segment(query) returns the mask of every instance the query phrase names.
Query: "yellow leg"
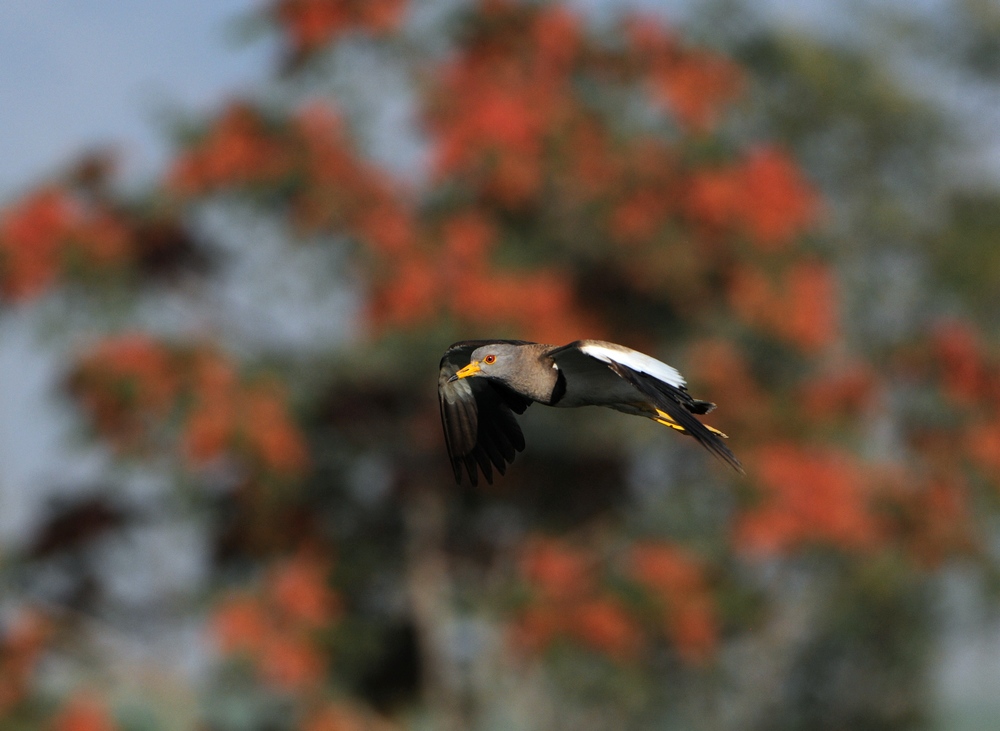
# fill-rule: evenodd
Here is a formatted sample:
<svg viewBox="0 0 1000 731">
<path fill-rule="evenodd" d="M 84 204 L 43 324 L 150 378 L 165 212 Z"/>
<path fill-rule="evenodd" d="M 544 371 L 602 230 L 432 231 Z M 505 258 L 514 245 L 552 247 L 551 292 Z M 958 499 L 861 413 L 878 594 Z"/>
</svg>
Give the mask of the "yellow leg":
<svg viewBox="0 0 1000 731">
<path fill-rule="evenodd" d="M 680 425 L 675 422 L 660 418 L 650 417 L 655 421 L 660 424 L 664 425 L 679 431 L 685 433 L 686 430 Z"/>
<path fill-rule="evenodd" d="M 657 417 L 650 417 L 656 422 L 682 432 L 682 433 L 687 431 L 668 414 L 658 409 L 656 411 Z M 709 431 L 723 438 L 728 438 L 728 435 L 709 425 L 704 425 Z"/>
<path fill-rule="evenodd" d="M 705 427 L 711 432 L 721 437 L 721 438 L 728 439 L 728 435 L 715 428 L 711 426 L 706 424 Z"/>
</svg>

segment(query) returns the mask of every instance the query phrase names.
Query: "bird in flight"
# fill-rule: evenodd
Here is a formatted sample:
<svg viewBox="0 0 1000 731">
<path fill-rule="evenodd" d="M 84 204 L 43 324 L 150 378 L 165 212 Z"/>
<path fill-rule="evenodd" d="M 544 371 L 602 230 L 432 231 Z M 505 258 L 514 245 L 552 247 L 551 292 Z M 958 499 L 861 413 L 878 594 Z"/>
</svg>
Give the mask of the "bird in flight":
<svg viewBox="0 0 1000 731">
<path fill-rule="evenodd" d="M 514 414 L 522 414 L 532 402 L 558 407 L 603 406 L 628 414 L 643 416 L 692 437 L 723 461 L 743 474 L 742 464 L 723 441 L 726 435 L 695 417 L 713 410 L 714 404 L 692 398 L 686 390 L 685 381 L 676 369 L 650 356 L 617 344 L 594 340 L 579 340 L 560 347 L 518 340 L 476 340 L 453 343 L 441 358 L 438 386 L 440 407 L 446 444 L 457 482 L 461 483 L 463 467 L 475 487 L 480 470 L 491 485 L 494 467 L 502 475 L 526 442 Z"/>
</svg>

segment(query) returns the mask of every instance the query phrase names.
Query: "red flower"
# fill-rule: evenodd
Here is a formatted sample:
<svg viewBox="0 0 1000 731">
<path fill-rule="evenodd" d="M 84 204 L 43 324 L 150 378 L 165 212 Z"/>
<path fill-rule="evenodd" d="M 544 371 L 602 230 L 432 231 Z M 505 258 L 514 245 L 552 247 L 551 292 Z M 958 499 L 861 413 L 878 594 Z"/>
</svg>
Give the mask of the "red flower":
<svg viewBox="0 0 1000 731">
<path fill-rule="evenodd" d="M 272 567 L 261 591 L 236 595 L 224 600 L 214 615 L 212 626 L 222 651 L 226 653 L 243 652 L 263 681 L 281 691 L 296 692 L 312 689 L 321 682 L 328 662 L 328 653 L 316 636 L 317 631 L 328 629 L 339 617 L 339 598 L 327 584 L 329 565 L 320 554 L 306 548 L 291 558 L 277 563 Z"/>
<path fill-rule="evenodd" d="M 985 472 L 995 477 L 1000 474 L 1000 418 L 995 417 L 989 421 L 975 423 L 968 427 L 967 439 L 968 443 L 968 453 L 981 467 Z"/>
<path fill-rule="evenodd" d="M 297 637 L 285 633 L 266 636 L 257 661 L 258 669 L 264 681 L 280 690 L 293 692 L 315 687 L 322 679 L 326 664 L 325 659 L 309 638 Z"/>
<path fill-rule="evenodd" d="M 714 604 L 700 564 L 696 559 L 681 548 L 663 543 L 645 543 L 633 547 L 630 557 L 630 574 L 655 595 L 663 608 L 664 629 L 677 648 L 682 657 L 691 662 L 699 663 L 707 660 L 714 650 L 718 640 L 718 624 Z"/>
<path fill-rule="evenodd" d="M 754 151 L 739 165 L 698 171 L 692 176 L 685 202 L 687 212 L 695 221 L 716 229 L 736 229 L 747 233 L 759 250 L 767 252 L 783 250 L 798 236 L 815 224 L 819 210 L 818 196 L 786 153 L 775 148 L 761 148 Z"/>
<path fill-rule="evenodd" d="M 202 140 L 181 154 L 175 162 L 167 177 L 167 187 L 180 195 L 195 195 L 231 186 L 243 186 L 276 182 L 291 173 L 292 160 L 286 141 L 281 139 L 269 129 L 260 112 L 250 104 L 235 101 L 225 109 Z"/>
<path fill-rule="evenodd" d="M 134 248 L 133 232 L 123 221 L 106 211 L 98 211 L 94 216 L 80 226 L 73 234 L 74 243 L 88 261 L 96 265 L 107 265 L 120 262 L 130 256 Z"/>
<path fill-rule="evenodd" d="M 276 5 L 276 18 L 284 27 L 292 48 L 297 52 L 307 52 L 312 51 L 328 42 L 343 28 L 349 23 L 348 4 L 343 0 L 284 0 Z"/>
<path fill-rule="evenodd" d="M 558 607 L 544 602 L 529 606 L 522 611 L 513 625 L 513 639 L 517 646 L 529 652 L 542 652 L 558 637 L 566 633 L 570 625 L 568 616 L 563 607 Z"/>
<path fill-rule="evenodd" d="M 329 703 L 308 716 L 302 727 L 302 731 L 390 731 L 396 727 L 387 723 L 383 723 L 362 712 L 342 703 Z"/>
<path fill-rule="evenodd" d="M 677 547 L 661 543 L 646 543 L 633 546 L 629 559 L 631 575 L 644 585 L 657 592 L 666 595 L 681 595 L 693 592 L 701 592 L 704 588 L 704 581 L 700 567 L 697 561 L 683 550 Z"/>
<path fill-rule="evenodd" d="M 586 120 L 579 123 L 568 133 L 565 142 L 565 168 L 562 172 L 561 186 L 567 191 L 571 199 L 579 199 L 580 203 L 585 203 L 619 189 L 623 174 L 624 160 L 612 150 L 608 132 L 594 120 Z"/>
<path fill-rule="evenodd" d="M 52 630 L 51 622 L 41 613 L 31 609 L 24 609 L 14 616 L 6 624 L 5 631 L 0 640 L 0 718 L 4 717 L 9 710 L 23 700 L 29 693 L 33 674 L 42 652 Z"/>
<path fill-rule="evenodd" d="M 182 452 L 192 467 L 198 467 L 218 457 L 228 448 L 235 433 L 237 417 L 234 406 L 228 398 L 214 399 L 195 408 L 186 421 L 182 438 Z"/>
<path fill-rule="evenodd" d="M 329 624 L 339 616 L 339 605 L 337 595 L 328 585 L 329 565 L 318 553 L 301 550 L 296 556 L 273 569 L 269 578 L 267 590 L 272 602 L 288 619 L 304 627 L 320 628 Z"/>
<path fill-rule="evenodd" d="M 635 243 L 649 241 L 659 230 L 665 220 L 668 208 L 665 196 L 654 190 L 641 190 L 622 202 L 614 209 L 610 223 L 612 232 L 617 240 L 627 243 Z"/>
<path fill-rule="evenodd" d="M 693 174 L 687 186 L 688 192 L 685 198 L 686 210 L 693 219 L 714 229 L 719 229 L 730 226 L 737 220 L 743 209 L 743 183 L 737 168 L 702 169 Z"/>
<path fill-rule="evenodd" d="M 933 480 L 917 501 L 916 512 L 921 519 L 913 541 L 912 550 L 923 565 L 936 568 L 948 556 L 960 552 L 969 552 L 974 546 L 974 532 L 970 510 L 967 486 L 961 476 L 951 476 L 946 479 Z"/>
<path fill-rule="evenodd" d="M 843 365 L 832 371 L 806 383 L 801 390 L 801 398 L 804 412 L 812 418 L 821 420 L 846 415 L 856 415 L 864 411 L 871 404 L 876 387 L 876 377 L 868 365 L 859 361 L 855 361 Z"/>
<path fill-rule="evenodd" d="M 403 22 L 408 4 L 408 0 L 362 0 L 356 4 L 357 22 L 363 28 L 375 33 L 382 34 L 396 31 Z"/>
<path fill-rule="evenodd" d="M 737 268 L 730 279 L 729 298 L 736 315 L 746 323 L 785 340 L 806 352 L 815 352 L 833 343 L 839 332 L 836 280 L 833 271 L 825 264 L 807 261 L 794 263 L 774 281 L 758 269 L 748 266 Z"/>
<path fill-rule="evenodd" d="M 718 340 L 704 340 L 691 347 L 691 373 L 696 375 L 706 392 L 712 393 L 714 399 L 723 404 L 740 404 L 739 410 L 723 412 L 720 407 L 718 415 L 713 413 L 713 422 L 725 431 L 747 430 L 748 433 L 769 434 L 774 417 L 772 405 L 750 371 L 750 365 L 746 357 L 730 341 Z"/>
<path fill-rule="evenodd" d="M 669 55 L 676 50 L 676 41 L 675 34 L 668 29 L 659 18 L 651 15 L 632 15 L 626 19 L 623 30 L 628 43 L 631 49 L 648 63 L 651 58 L 661 58 Z"/>
<path fill-rule="evenodd" d="M 945 394 L 957 404 L 969 405 L 977 402 L 987 387 L 988 379 L 981 340 L 977 332 L 967 323 L 957 320 L 949 320 L 939 323 L 933 332 L 932 348 L 940 365 L 940 375 Z"/>
<path fill-rule="evenodd" d="M 215 609 L 211 622 L 213 633 L 222 652 L 227 654 L 241 652 L 256 653 L 260 651 L 262 640 L 270 629 L 270 620 L 266 609 L 258 598 L 248 595 L 233 595 L 222 600 L 221 604 Z"/>
<path fill-rule="evenodd" d="M 774 329 L 775 324 L 788 314 L 780 301 L 773 282 L 763 271 L 753 266 L 745 265 L 737 268 L 733 271 L 729 284 L 728 292 L 730 304 L 738 318 L 750 325 L 764 329 Z"/>
<path fill-rule="evenodd" d="M 350 30 L 357 28 L 380 34 L 396 30 L 401 23 L 408 3 L 404 0 L 281 0 L 274 5 L 274 18 L 283 29 L 294 54 L 299 55 L 314 52 Z"/>
<path fill-rule="evenodd" d="M 687 52 L 677 57 L 667 57 L 655 63 L 652 74 L 653 90 L 657 97 L 669 105 L 682 128 L 699 132 L 710 130 L 716 125 L 723 106 L 735 99 L 743 88 L 743 76 L 739 67 L 722 57 L 707 53 Z"/>
<path fill-rule="evenodd" d="M 779 331 L 791 342 L 805 352 L 815 352 L 833 343 L 839 334 L 839 321 L 837 284 L 834 272 L 828 265 L 816 262 L 798 262 L 792 266 L 785 276 L 786 291 L 781 314 L 776 318 Z"/>
<path fill-rule="evenodd" d="M 396 256 L 413 247 L 416 241 L 416 224 L 410 213 L 399 207 L 387 202 L 373 207 L 361 215 L 357 228 L 362 239 L 373 247 L 375 251 L 392 256 Z"/>
<path fill-rule="evenodd" d="M 147 335 L 140 333 L 130 333 L 101 341 L 82 356 L 72 381 L 72 388 L 100 432 L 120 448 L 127 449 L 139 445 L 157 424 L 174 408 L 180 387 L 172 355 L 168 349 Z"/>
<path fill-rule="evenodd" d="M 641 632 L 636 623 L 619 601 L 610 596 L 605 595 L 590 599 L 574 607 L 572 612 L 571 631 L 583 642 L 616 660 L 623 660 L 633 657 L 637 652 L 641 642 Z"/>
<path fill-rule="evenodd" d="M 846 454 L 831 450 L 805 449 L 789 444 L 779 444 L 762 448 L 757 471 L 764 494 L 762 504 L 744 515 L 737 527 L 736 538 L 738 544 L 750 553 L 778 553 L 812 542 L 824 542 L 848 550 L 868 550 L 878 545 L 881 535 L 878 524 L 870 511 L 869 479 L 859 465 Z"/>
<path fill-rule="evenodd" d="M 531 584 L 547 598 L 554 601 L 565 601 L 575 599 L 591 591 L 593 584 L 591 558 L 581 551 L 554 539 L 536 539 L 529 544 L 521 560 L 522 571 Z"/>
<path fill-rule="evenodd" d="M 66 245 L 68 234 L 78 225 L 82 215 L 79 207 L 67 192 L 54 188 L 45 188 L 34 193 L 0 213 L 0 293 L 15 300 L 26 299 L 36 296 L 54 283 L 59 271 L 61 250 Z"/>
<path fill-rule="evenodd" d="M 184 425 L 181 439 L 183 453 L 191 465 L 196 467 L 218 457 L 229 448 L 237 429 L 238 419 L 236 396 L 238 377 L 234 365 L 217 353 L 210 350 L 203 350 L 195 352 L 188 367 L 193 406 Z"/>
<path fill-rule="evenodd" d="M 492 222 L 482 213 L 470 210 L 455 216 L 448 220 L 443 226 L 444 254 L 450 262 L 454 262 L 463 268 L 480 268 L 485 262 L 485 257 L 497 239 L 497 231 Z"/>
<path fill-rule="evenodd" d="M 409 325 L 426 320 L 434 314 L 444 293 L 442 289 L 441 274 L 437 265 L 426 256 L 418 252 L 412 252 L 397 258 L 394 269 L 387 281 L 382 284 L 372 304 L 369 319 L 377 327 L 396 327 Z"/>
<path fill-rule="evenodd" d="M 285 393 L 274 384 L 261 384 L 248 389 L 240 396 L 240 407 L 242 428 L 251 454 L 259 461 L 264 469 L 275 474 L 295 475 L 304 469 L 308 461 L 308 451 L 302 434 L 290 418 Z"/>
<path fill-rule="evenodd" d="M 680 602 L 667 614 L 666 623 L 668 634 L 674 642 L 681 657 L 691 663 L 700 664 L 706 662 L 715 651 L 719 640 L 719 629 L 714 605 L 706 595 L 700 595 Z"/>
<path fill-rule="evenodd" d="M 744 203 L 741 217 L 755 244 L 763 251 L 774 251 L 786 248 L 796 236 L 805 231 L 815 223 L 819 209 L 818 196 L 804 179 L 799 169 L 785 152 L 772 148 L 759 148 L 751 153 L 744 164 L 741 173 L 742 199 Z"/>
<path fill-rule="evenodd" d="M 572 64 L 580 49 L 582 42 L 581 21 L 578 15 L 559 5 L 555 5 L 540 10 L 534 21 L 533 40 L 542 65 L 562 69 Z"/>
<path fill-rule="evenodd" d="M 78 693 L 67 702 L 52 721 L 51 731 L 116 731 L 118 727 L 107 708 L 106 704 L 102 699 L 90 694 Z"/>
</svg>

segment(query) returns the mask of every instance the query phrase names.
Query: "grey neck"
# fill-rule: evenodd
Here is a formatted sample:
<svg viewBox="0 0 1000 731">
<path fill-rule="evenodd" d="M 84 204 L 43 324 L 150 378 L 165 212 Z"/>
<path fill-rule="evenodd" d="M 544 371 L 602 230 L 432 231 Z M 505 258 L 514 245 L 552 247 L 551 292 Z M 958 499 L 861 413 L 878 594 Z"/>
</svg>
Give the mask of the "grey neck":
<svg viewBox="0 0 1000 731">
<path fill-rule="evenodd" d="M 547 352 L 552 346 L 537 344 L 520 347 L 518 353 L 519 367 L 507 376 L 507 385 L 516 391 L 538 402 L 551 405 L 558 401 L 565 390 L 564 380 L 553 359 L 547 356 Z"/>
</svg>

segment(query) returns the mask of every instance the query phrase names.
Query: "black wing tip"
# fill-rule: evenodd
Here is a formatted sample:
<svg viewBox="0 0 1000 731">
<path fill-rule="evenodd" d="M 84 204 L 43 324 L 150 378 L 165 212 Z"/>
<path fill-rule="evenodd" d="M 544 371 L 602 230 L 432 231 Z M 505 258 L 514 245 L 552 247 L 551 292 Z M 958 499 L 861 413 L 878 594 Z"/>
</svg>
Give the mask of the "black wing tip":
<svg viewBox="0 0 1000 731">
<path fill-rule="evenodd" d="M 610 367 L 620 376 L 629 382 L 656 405 L 664 410 L 691 436 L 715 456 L 742 475 L 746 474 L 744 467 L 737 457 L 725 444 L 720 436 L 714 433 L 693 415 L 707 413 L 715 407 L 713 403 L 694 399 L 684 390 L 650 376 L 646 376 L 626 366 L 616 363 Z"/>
<path fill-rule="evenodd" d="M 475 461 L 469 453 L 462 458 L 466 468 L 466 471 L 469 476 L 472 487 L 478 487 L 478 469 Z"/>
<path fill-rule="evenodd" d="M 746 472 L 741 462 L 725 443 L 723 438 L 729 438 L 715 432 L 693 416 L 689 414 L 684 418 L 680 417 L 675 413 L 670 413 L 685 429 L 684 433 L 692 437 L 717 458 L 731 467 L 740 474 L 745 476 Z M 676 410 L 683 414 L 683 409 Z M 667 409 L 669 414 L 673 409 Z"/>
<path fill-rule="evenodd" d="M 690 415 L 687 420 L 677 419 L 685 428 L 686 432 L 716 457 L 730 466 L 738 473 L 745 476 L 746 472 L 741 462 L 725 443 L 719 435 L 713 432 L 699 420 Z"/>
<path fill-rule="evenodd" d="M 692 434 L 696 439 L 719 459 L 727 464 L 740 474 L 744 476 L 747 475 L 745 469 L 740 461 L 735 455 L 722 441 L 718 436 L 706 430 L 708 437 L 700 438 L 701 435 Z"/>
<path fill-rule="evenodd" d="M 490 486 L 494 484 L 493 468 L 503 477 L 506 473 L 507 467 L 513 463 L 513 455 L 510 459 L 495 461 L 484 451 L 478 448 L 474 451 L 452 461 L 457 486 L 463 484 L 463 474 L 467 473 L 472 487 L 478 487 L 480 472 Z M 522 451 L 523 447 L 516 447 L 517 451 Z M 462 466 L 466 467 L 463 473 Z"/>
</svg>

